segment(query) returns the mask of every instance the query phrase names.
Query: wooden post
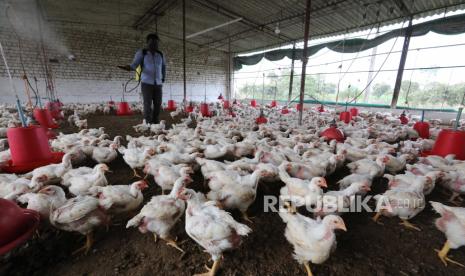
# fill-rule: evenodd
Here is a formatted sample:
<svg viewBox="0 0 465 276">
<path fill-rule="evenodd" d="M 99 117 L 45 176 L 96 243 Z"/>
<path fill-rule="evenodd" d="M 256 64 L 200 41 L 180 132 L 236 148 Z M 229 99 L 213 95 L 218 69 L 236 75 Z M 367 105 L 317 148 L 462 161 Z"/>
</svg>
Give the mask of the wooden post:
<svg viewBox="0 0 465 276">
<path fill-rule="evenodd" d="M 306 7 L 305 21 L 304 42 L 304 46 L 302 56 L 302 70 L 301 77 L 300 98 L 300 102 L 299 100 L 300 105 L 299 120 L 299 125 L 302 125 L 303 111 L 303 107 L 305 88 L 306 67 L 308 60 L 307 53 L 309 34 L 310 14 L 311 0 L 307 0 Z"/>
<path fill-rule="evenodd" d="M 296 49 L 295 50 L 296 44 L 294 41 L 293 46 L 292 55 L 291 68 L 289 84 L 289 89 L 288 100 L 288 104 L 291 100 L 292 96 L 293 85 L 294 71 L 295 55 Z"/>
<path fill-rule="evenodd" d="M 412 32 L 412 23 L 413 17 L 410 17 L 408 26 L 406 30 L 405 37 L 400 60 L 395 84 L 394 89 L 393 95 L 391 103 L 391 108 L 395 110 L 396 107 L 400 92 L 403 75 L 404 70 L 407 56 L 409 47 L 409 44 Z"/>
</svg>

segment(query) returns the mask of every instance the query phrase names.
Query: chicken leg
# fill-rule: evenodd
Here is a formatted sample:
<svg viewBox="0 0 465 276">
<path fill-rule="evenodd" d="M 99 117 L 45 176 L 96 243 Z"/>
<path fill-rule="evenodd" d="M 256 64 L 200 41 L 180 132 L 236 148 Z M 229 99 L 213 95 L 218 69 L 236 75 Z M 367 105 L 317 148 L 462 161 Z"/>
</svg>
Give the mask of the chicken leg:
<svg viewBox="0 0 465 276">
<path fill-rule="evenodd" d="M 463 203 L 463 199 L 461 198 L 459 193 L 453 192 L 449 200 L 448 201 L 453 204 L 457 206 L 459 206 L 462 201 Z"/>
<path fill-rule="evenodd" d="M 377 212 L 373 218 L 372 219 L 373 221 L 380 225 L 383 225 L 383 223 L 379 222 L 379 219 L 381 215 L 381 212 Z"/>
<path fill-rule="evenodd" d="M 133 169 L 133 173 L 134 173 L 133 177 L 143 178 L 138 174 L 138 173 L 136 169 Z"/>
<path fill-rule="evenodd" d="M 85 251 L 84 254 L 87 254 L 91 247 L 92 247 L 93 243 L 93 237 L 92 232 L 91 232 L 86 235 L 86 241 L 85 245 L 78 249 L 73 252 L 72 255 L 74 255 L 82 251 Z"/>
<path fill-rule="evenodd" d="M 445 266 L 449 265 L 448 264 L 447 262 L 449 262 L 458 265 L 462 267 L 465 267 L 465 265 L 462 264 L 447 257 L 447 253 L 449 252 L 450 248 L 450 244 L 448 240 L 447 240 L 444 245 L 442 249 L 439 251 L 440 250 L 435 250 L 438 254 L 438 256 Z"/>
<path fill-rule="evenodd" d="M 421 229 L 417 227 L 408 221 L 409 220 L 402 219 L 402 221 L 403 222 L 399 223 L 407 228 L 412 229 L 419 231 L 421 231 Z"/>
<path fill-rule="evenodd" d="M 307 276 L 313 276 L 313 275 L 308 262 L 305 262 L 304 265 L 305 268 L 307 273 Z"/>
<path fill-rule="evenodd" d="M 183 253 L 184 253 L 184 250 L 179 247 L 176 241 L 178 239 L 174 239 L 174 240 L 170 238 L 162 238 L 166 243 L 168 245 L 178 250 Z"/>
<path fill-rule="evenodd" d="M 242 215 L 242 218 L 246 221 L 250 223 L 254 223 L 253 222 L 249 216 L 247 215 L 247 211 L 241 211 Z"/>
<path fill-rule="evenodd" d="M 198 274 L 194 274 L 194 276 L 214 276 L 216 273 L 219 267 L 219 264 L 220 260 L 218 259 L 219 260 L 215 260 L 211 268 L 205 265 L 206 268 L 208 272 Z"/>
</svg>

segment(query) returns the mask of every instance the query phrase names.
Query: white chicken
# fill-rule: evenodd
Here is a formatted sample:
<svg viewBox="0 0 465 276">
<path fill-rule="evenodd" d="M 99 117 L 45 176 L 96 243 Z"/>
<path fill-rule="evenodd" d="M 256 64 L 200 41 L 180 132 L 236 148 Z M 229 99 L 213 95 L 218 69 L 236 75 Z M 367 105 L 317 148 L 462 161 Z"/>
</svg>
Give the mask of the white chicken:
<svg viewBox="0 0 465 276">
<path fill-rule="evenodd" d="M 109 163 L 116 159 L 116 158 L 118 154 L 116 150 L 118 148 L 118 144 L 114 143 L 112 143 L 107 147 L 94 147 L 92 153 L 92 159 L 96 161 L 98 163 Z"/>
<path fill-rule="evenodd" d="M 83 174 L 78 176 L 74 176 L 68 179 L 66 183 L 69 183 L 69 192 L 74 195 L 85 195 L 90 193 L 90 188 L 94 186 L 105 186 L 108 184 L 107 180 L 105 176 L 105 172 L 110 170 L 106 164 L 100 164 L 95 166 L 92 172 L 88 174 Z"/>
<path fill-rule="evenodd" d="M 32 179 L 30 185 L 30 189 L 37 190 L 41 188 L 41 186 L 35 186 L 39 183 L 48 184 L 52 184 L 59 183 L 63 175 L 68 171 L 72 169 L 71 159 L 73 155 L 70 153 L 68 153 L 63 156 L 61 163 L 57 164 L 52 164 L 44 166 L 37 168 L 32 171 Z M 35 182 L 38 177 L 42 178 L 44 175 L 47 176 L 47 183 L 39 182 Z"/>
<path fill-rule="evenodd" d="M 347 166 L 351 171 L 352 173 L 361 174 L 365 174 L 369 175 L 373 177 L 377 177 L 382 176 L 385 170 L 385 166 L 389 159 L 387 156 L 381 156 L 377 157 L 375 161 L 374 161 L 370 159 L 363 159 L 347 164 Z"/>
<path fill-rule="evenodd" d="M 252 231 L 249 227 L 234 220 L 230 214 L 216 206 L 214 201 L 205 201 L 203 194 L 194 191 L 190 189 L 183 189 L 178 197 L 187 201 L 185 229 L 188 235 L 201 246 L 210 254 L 213 261 L 213 266 L 208 269 L 208 275 L 211 276 L 215 275 L 219 267 L 219 263 L 223 252 L 227 250 L 237 248 L 241 243 L 241 236 L 245 236 Z"/>
<path fill-rule="evenodd" d="M 143 200 L 143 196 L 142 191 L 148 187 L 147 181 L 138 181 L 128 185 L 120 185 L 98 186 L 93 186 L 89 188 L 89 193 L 94 196 L 97 196 L 99 200 L 99 205 L 105 209 L 109 213 L 113 214 L 117 214 L 129 212 L 134 210 L 138 208 L 141 204 Z"/>
<path fill-rule="evenodd" d="M 39 212 L 42 218 L 48 220 L 50 215 L 51 210 L 56 209 L 61 206 L 67 201 L 65 193 L 61 187 L 53 185 L 50 185 L 43 188 L 36 193 L 27 193 L 22 195 L 18 197 L 17 201 L 23 204 L 27 204 L 27 209 L 31 209 Z"/>
<path fill-rule="evenodd" d="M 159 235 L 167 244 L 183 252 L 183 251 L 170 236 L 170 231 L 185 211 L 185 202 L 181 199 L 177 198 L 178 194 L 181 192 L 183 187 L 189 183 L 190 183 L 191 179 L 187 177 L 182 177 L 177 179 L 171 192 L 167 195 L 154 196 L 141 210 L 138 215 L 129 220 L 125 228 L 134 227 L 138 227 L 141 233 L 152 232 L 156 242 Z"/>
<path fill-rule="evenodd" d="M 408 220 L 414 217 L 425 208 L 425 198 L 423 193 L 424 185 L 424 181 L 417 181 L 405 188 L 395 188 L 388 190 L 383 194 L 374 195 L 374 198 L 377 202 L 376 208 L 377 212 L 373 219 L 376 223 L 381 215 L 390 217 L 397 216 L 402 220 L 401 224 L 408 228 L 420 231 L 422 230 L 420 229 L 409 222 Z"/>
<path fill-rule="evenodd" d="M 127 149 L 121 146 L 118 150 L 123 154 L 123 158 L 126 163 L 130 166 L 134 173 L 134 177 L 141 177 L 136 170 L 138 168 L 142 168 L 147 160 L 156 153 L 154 149 L 152 148 L 129 148 Z"/>
<path fill-rule="evenodd" d="M 456 249 L 460 247 L 465 245 L 465 208 L 447 206 L 437 202 L 430 201 L 433 208 L 437 213 L 442 216 L 435 221 L 436 228 L 445 234 L 447 239 L 443 247 L 440 251 L 436 250 L 440 259 L 446 267 L 448 262 L 453 263 L 462 267 L 465 267 L 464 265 L 449 258 L 447 255 L 450 249 Z"/>
<path fill-rule="evenodd" d="M 93 242 L 92 233 L 94 228 L 101 225 L 107 225 L 109 221 L 107 216 L 103 209 L 99 205 L 99 200 L 91 196 L 78 196 L 68 200 L 61 206 L 50 213 L 50 223 L 57 228 L 66 231 L 72 231 L 81 233 L 82 235 L 86 235 L 86 242 L 84 246 L 73 253 L 76 253 L 82 251 L 88 252 L 92 246 Z"/>
<path fill-rule="evenodd" d="M 314 220 L 297 213 L 284 210 L 282 210 L 278 213 L 286 224 L 285 235 L 286 239 L 294 246 L 294 257 L 299 263 L 304 265 L 308 276 L 312 275 L 311 269 L 309 263 L 310 262 L 314 264 L 321 264 L 329 258 L 330 254 L 336 247 L 336 237 L 334 232 L 337 228 L 347 232 L 345 224 L 341 217 L 334 215 L 329 215 L 321 219 Z"/>
</svg>

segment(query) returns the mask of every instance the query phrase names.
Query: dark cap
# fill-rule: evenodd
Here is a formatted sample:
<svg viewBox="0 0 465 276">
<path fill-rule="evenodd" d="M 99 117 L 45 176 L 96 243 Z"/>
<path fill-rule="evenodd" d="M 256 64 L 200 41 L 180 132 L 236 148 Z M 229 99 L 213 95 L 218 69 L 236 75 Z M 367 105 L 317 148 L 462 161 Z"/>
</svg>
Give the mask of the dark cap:
<svg viewBox="0 0 465 276">
<path fill-rule="evenodd" d="M 146 41 L 149 41 L 150 39 L 154 39 L 158 41 L 160 40 L 157 34 L 155 33 L 151 33 L 146 36 Z"/>
</svg>

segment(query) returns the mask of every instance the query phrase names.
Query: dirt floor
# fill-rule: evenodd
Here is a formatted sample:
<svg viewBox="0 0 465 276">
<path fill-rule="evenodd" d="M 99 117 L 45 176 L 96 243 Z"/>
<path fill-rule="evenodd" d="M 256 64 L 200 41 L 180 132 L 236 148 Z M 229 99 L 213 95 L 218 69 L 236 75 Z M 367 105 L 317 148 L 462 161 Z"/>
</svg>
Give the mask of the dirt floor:
<svg viewBox="0 0 465 276">
<path fill-rule="evenodd" d="M 96 230 L 94 249 L 87 255 L 72 255 L 72 252 L 83 244 L 84 238 L 81 234 L 55 231 L 43 225 L 39 236 L 31 240 L 26 245 L 0 260 L 0 275 L 191 275 L 202 272 L 210 256 L 184 233 L 184 219 L 178 223 L 173 232 L 177 237 L 186 253 L 183 254 L 161 242 L 155 243 L 152 235 L 142 234 L 136 229 L 125 229 L 126 219 L 116 219 L 107 232 L 104 228 Z M 433 223 L 436 216 L 428 205 L 425 210 L 411 221 L 421 228 L 421 232 L 406 229 L 400 225 L 398 218 L 380 218 L 384 225 L 378 225 L 371 220 L 372 213 L 353 213 L 343 215 L 348 231 L 337 234 L 337 249 L 324 264 L 311 266 L 315 275 L 465 275 L 465 269 L 454 265 L 444 266 L 437 257 L 433 249 L 440 249 L 445 240 L 444 235 L 436 229 Z M 244 241 L 239 249 L 225 253 L 218 275 L 305 275 L 304 269 L 292 257 L 292 248 L 284 237 L 284 225 L 277 213 L 263 213 L 263 195 L 278 195 L 282 183 L 260 184 L 256 201 L 249 210 L 254 222 L 250 225 L 253 231 Z M 141 122 L 141 116 L 118 117 L 113 115 L 96 115 L 88 118 L 89 127 L 97 127 L 104 126 L 110 135 L 135 135 L 131 126 Z M 134 181 L 131 171 L 120 156 L 109 165 L 113 173 L 108 174 L 109 184 L 128 184 Z M 383 179 L 376 179 L 372 193 L 382 193 L 387 188 L 387 181 Z M 346 175 L 349 171 L 340 171 L 328 178 L 330 189 L 335 189 L 335 182 Z M 458 250 L 453 250 L 449 253 L 457 261 L 465 263 L 465 246 Z M 153 195 L 160 194 L 160 189 L 154 184 L 152 178 L 150 188 L 144 192 L 146 202 Z M 446 202 L 448 197 L 437 189 L 426 199 Z M 202 177 L 198 172 L 194 177 L 193 189 L 202 190 Z M 69 126 L 59 130 L 66 133 L 77 131 Z M 167 113 L 161 117 L 171 122 Z M 236 219 L 240 221 L 238 214 L 233 213 Z"/>
</svg>

